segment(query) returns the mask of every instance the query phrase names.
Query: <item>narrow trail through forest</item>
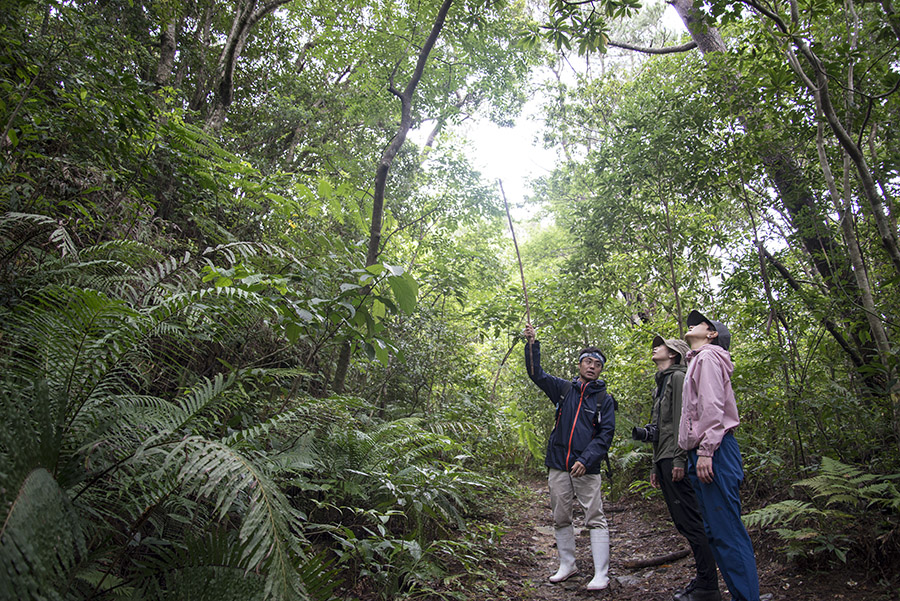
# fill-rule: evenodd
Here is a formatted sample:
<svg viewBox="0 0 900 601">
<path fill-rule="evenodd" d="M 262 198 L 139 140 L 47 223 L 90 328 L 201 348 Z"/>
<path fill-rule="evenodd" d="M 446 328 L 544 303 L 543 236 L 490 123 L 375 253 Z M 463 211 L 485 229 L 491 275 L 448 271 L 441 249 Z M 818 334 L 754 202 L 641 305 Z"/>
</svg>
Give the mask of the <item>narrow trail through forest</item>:
<svg viewBox="0 0 900 601">
<path fill-rule="evenodd" d="M 549 494 L 546 483 L 536 481 L 525 484 L 526 494 L 513 500 L 505 512 L 504 533 L 498 546 L 494 568 L 499 576 L 495 589 L 495 601 L 518 600 L 554 601 L 559 600 L 597 599 L 621 601 L 670 601 L 673 591 L 686 585 L 693 575 L 693 558 L 689 555 L 680 559 L 645 568 L 629 568 L 626 564 L 631 561 L 665 556 L 688 548 L 686 541 L 675 531 L 661 498 L 645 499 L 635 495 L 604 505 L 611 532 L 610 588 L 600 592 L 588 592 L 584 586 L 593 574 L 588 534 L 576 518 L 578 575 L 561 584 L 552 584 L 546 579 L 556 569 L 556 552 L 549 506 Z M 869 581 L 865 574 L 853 573 L 850 567 L 822 572 L 802 572 L 771 548 L 771 544 L 754 537 L 756 549 L 762 599 L 777 601 L 848 600 L 885 601 L 900 599 Z M 731 598 L 720 575 L 720 586 L 725 601 Z"/>
</svg>

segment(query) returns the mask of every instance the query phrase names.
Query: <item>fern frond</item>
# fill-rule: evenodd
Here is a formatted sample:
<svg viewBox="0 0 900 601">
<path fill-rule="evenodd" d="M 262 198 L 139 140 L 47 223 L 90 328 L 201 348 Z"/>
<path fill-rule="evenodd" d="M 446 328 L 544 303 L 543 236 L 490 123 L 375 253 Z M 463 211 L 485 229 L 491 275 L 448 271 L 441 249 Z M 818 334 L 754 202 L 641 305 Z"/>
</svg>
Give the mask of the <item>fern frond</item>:
<svg viewBox="0 0 900 601">
<path fill-rule="evenodd" d="M 5 238 L 9 240 L 21 240 L 25 237 L 24 233 L 36 227 L 49 229 L 57 225 L 56 219 L 45 215 L 16 212 L 6 212 L 0 215 L 0 238 Z"/>
<path fill-rule="evenodd" d="M 142 562 L 139 579 L 136 588 L 146 598 L 182 599 L 186 601 L 241 601 L 245 600 L 264 601 L 265 578 L 249 569 L 243 559 L 245 547 L 237 538 L 233 530 L 213 529 L 186 538 L 182 545 L 150 545 L 148 549 L 150 556 Z"/>
<path fill-rule="evenodd" d="M 134 296 L 131 300 L 139 306 L 154 305 L 165 300 L 166 296 L 172 292 L 181 292 L 195 287 L 199 278 L 197 272 L 191 268 L 193 261 L 191 254 L 186 251 L 181 258 L 168 257 L 154 264 L 144 268 L 136 279 L 143 286 L 143 293 L 138 296 Z M 169 284 L 170 290 L 162 290 L 164 284 Z M 155 296 L 154 291 L 158 292 Z"/>
<path fill-rule="evenodd" d="M 209 330 L 215 331 L 217 329 L 230 332 L 233 327 L 246 324 L 246 315 L 244 311 L 253 311 L 275 316 L 275 310 L 268 299 L 243 289 L 228 287 L 226 288 L 208 288 L 190 292 L 173 294 L 146 310 L 147 314 L 153 317 L 157 323 L 164 323 L 178 316 L 187 320 L 187 327 L 203 325 Z"/>
<path fill-rule="evenodd" d="M 261 256 L 268 257 L 276 257 L 293 261 L 299 263 L 299 261 L 293 254 L 278 246 L 259 242 L 236 241 L 218 245 L 218 246 L 205 249 L 203 253 L 204 258 L 211 260 L 214 256 L 219 255 L 223 256 L 231 266 L 238 263 L 243 259 Z"/>
<path fill-rule="evenodd" d="M 262 437 L 287 425 L 298 421 L 309 416 L 309 412 L 304 407 L 281 413 L 274 416 L 249 428 L 236 431 L 231 434 L 222 440 L 223 444 L 230 446 L 236 446 L 241 443 L 251 441 Z"/>
<path fill-rule="evenodd" d="M 222 403 L 225 394 L 236 380 L 236 373 L 225 375 L 219 373 L 211 380 L 206 378 L 186 394 L 175 400 L 173 409 L 170 414 L 171 419 L 167 428 L 173 432 L 180 432 L 190 424 L 214 409 L 217 403 Z"/>
<path fill-rule="evenodd" d="M 798 520 L 806 520 L 821 517 L 826 514 L 809 503 L 804 501 L 790 499 L 766 506 L 742 516 L 743 523 L 748 529 L 757 528 L 765 528 L 775 525 L 781 526 L 790 524 Z"/>
<path fill-rule="evenodd" d="M 0 572 L 6 576 L 0 578 L 0 599 L 62 599 L 68 584 L 70 572 L 86 554 L 87 548 L 80 518 L 50 472 L 43 468 L 36 468 L 26 476 L 3 519 L 0 531 Z"/>
<path fill-rule="evenodd" d="M 242 557 L 248 566 L 264 569 L 267 573 L 266 594 L 281 598 L 302 596 L 302 586 L 294 566 L 296 557 L 301 553 L 296 546 L 297 532 L 301 531 L 297 515 L 279 490 L 253 461 L 234 449 L 223 444 L 198 437 L 189 437 L 173 447 L 166 458 L 166 466 L 180 465 L 178 479 L 187 489 L 214 501 L 214 511 L 223 519 L 232 509 L 239 509 L 243 520 L 238 536 L 246 548 Z"/>
<path fill-rule="evenodd" d="M 53 287 L 44 290 L 30 302 L 17 307 L 10 321 L 7 340 L 11 347 L 8 356 L 8 373 L 21 381 L 46 381 L 51 389 L 53 398 L 66 400 L 63 412 L 70 420 L 105 377 L 112 375 L 114 368 L 140 337 L 143 330 L 140 315 L 122 303 L 95 291 Z"/>
<path fill-rule="evenodd" d="M 68 255 L 74 260 L 79 260 L 79 253 L 73 241 L 66 228 L 60 225 L 50 234 L 49 241 L 55 245 L 59 251 L 62 259 L 65 259 Z"/>
<path fill-rule="evenodd" d="M 862 496 L 866 499 L 873 505 L 877 505 L 891 509 L 900 513 L 900 491 L 894 483 L 885 481 L 862 488 L 860 492 Z"/>
<path fill-rule="evenodd" d="M 163 256 L 157 249 L 147 244 L 138 241 L 127 239 L 115 239 L 81 249 L 80 255 L 83 263 L 93 260 L 106 260 L 128 265 L 131 269 L 135 269 L 150 262 L 162 260 Z"/>
<path fill-rule="evenodd" d="M 876 504 L 900 510 L 900 491 L 890 482 L 895 476 L 868 473 L 854 466 L 845 464 L 824 456 L 818 475 L 796 482 L 794 486 L 811 489 L 814 498 L 825 498 L 826 505 L 866 506 Z"/>
<path fill-rule="evenodd" d="M 480 424 L 461 421 L 445 421 L 441 420 L 423 424 L 422 427 L 436 434 L 444 436 L 453 437 L 459 440 L 463 440 L 482 430 Z"/>
<path fill-rule="evenodd" d="M 56 220 L 44 215 L 13 212 L 0 213 L 0 265 L 8 262 L 25 247 L 30 245 L 34 239 L 40 242 L 39 237 L 56 227 Z"/>
</svg>

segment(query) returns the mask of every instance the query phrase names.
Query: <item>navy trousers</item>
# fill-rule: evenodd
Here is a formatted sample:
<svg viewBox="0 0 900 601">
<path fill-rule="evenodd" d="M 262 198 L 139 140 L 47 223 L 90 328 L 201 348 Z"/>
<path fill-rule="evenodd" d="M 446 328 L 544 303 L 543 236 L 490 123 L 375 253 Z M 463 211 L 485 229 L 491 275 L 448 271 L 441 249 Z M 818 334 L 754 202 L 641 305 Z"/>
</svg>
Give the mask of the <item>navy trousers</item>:
<svg viewBox="0 0 900 601">
<path fill-rule="evenodd" d="M 696 474 L 697 450 L 688 452 L 688 476 L 694 489 L 703 519 L 706 533 L 716 561 L 734 601 L 759 601 L 759 583 L 754 552 L 751 540 L 741 520 L 741 506 L 739 487 L 743 480 L 742 460 L 738 444 L 730 432 L 725 437 L 713 456 L 713 482 L 706 484 L 700 481 Z"/>
</svg>

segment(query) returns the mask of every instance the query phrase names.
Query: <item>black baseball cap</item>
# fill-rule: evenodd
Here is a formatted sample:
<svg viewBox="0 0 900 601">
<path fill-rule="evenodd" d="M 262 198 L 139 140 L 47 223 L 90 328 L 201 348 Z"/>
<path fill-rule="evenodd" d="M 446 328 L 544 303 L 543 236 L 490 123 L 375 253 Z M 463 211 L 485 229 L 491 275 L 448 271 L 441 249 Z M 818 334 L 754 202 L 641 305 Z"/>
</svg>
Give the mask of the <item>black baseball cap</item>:
<svg viewBox="0 0 900 601">
<path fill-rule="evenodd" d="M 707 323 L 712 329 L 718 333 L 717 337 L 713 339 L 713 343 L 723 347 L 726 351 L 729 350 L 731 339 L 730 331 L 724 323 L 708 318 L 697 310 L 692 310 L 687 319 L 687 326 L 693 326 L 702 323 Z"/>
</svg>

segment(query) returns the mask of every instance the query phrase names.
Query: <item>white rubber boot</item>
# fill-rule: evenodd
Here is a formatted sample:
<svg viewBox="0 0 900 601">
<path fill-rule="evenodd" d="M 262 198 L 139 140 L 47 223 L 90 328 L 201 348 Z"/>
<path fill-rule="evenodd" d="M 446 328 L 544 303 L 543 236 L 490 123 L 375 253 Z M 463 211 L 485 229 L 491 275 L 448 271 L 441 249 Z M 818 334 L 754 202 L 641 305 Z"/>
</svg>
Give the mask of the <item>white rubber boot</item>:
<svg viewBox="0 0 900 601">
<path fill-rule="evenodd" d="M 559 569 L 555 574 L 549 577 L 550 582 L 557 583 L 566 580 L 577 572 L 577 568 L 575 562 L 575 534 L 573 525 L 556 529 L 555 534 L 559 559 Z"/>
<path fill-rule="evenodd" d="M 590 531 L 591 546 L 594 565 L 594 576 L 587 586 L 587 590 L 602 590 L 608 587 L 609 583 L 608 573 L 610 546 L 608 530 L 592 529 Z"/>
</svg>

